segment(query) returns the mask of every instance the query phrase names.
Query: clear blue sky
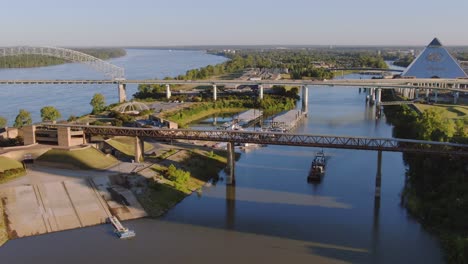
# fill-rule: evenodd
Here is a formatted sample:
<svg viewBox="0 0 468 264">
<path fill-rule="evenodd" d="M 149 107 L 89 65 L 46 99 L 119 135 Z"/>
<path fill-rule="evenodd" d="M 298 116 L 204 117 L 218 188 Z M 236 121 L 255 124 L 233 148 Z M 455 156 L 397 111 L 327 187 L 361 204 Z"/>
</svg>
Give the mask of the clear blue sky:
<svg viewBox="0 0 468 264">
<path fill-rule="evenodd" d="M 397 0 L 391 1 L 369 0 L 229 0 L 79 0 L 4 0 L 0 17 L 0 46 L 26 45 L 77 46 L 175 45 L 264 44 L 384 45 L 427 45 L 435 35 L 446 45 L 468 45 L 468 20 L 465 15 L 468 10 L 468 0 Z"/>
</svg>

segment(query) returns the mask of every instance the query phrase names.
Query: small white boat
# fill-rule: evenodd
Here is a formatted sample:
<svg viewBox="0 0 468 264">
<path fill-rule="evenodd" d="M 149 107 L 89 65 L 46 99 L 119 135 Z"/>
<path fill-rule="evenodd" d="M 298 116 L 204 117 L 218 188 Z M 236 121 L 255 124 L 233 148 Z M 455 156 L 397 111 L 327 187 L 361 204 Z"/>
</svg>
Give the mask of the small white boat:
<svg viewBox="0 0 468 264">
<path fill-rule="evenodd" d="M 117 231 L 116 229 L 116 232 L 119 237 L 119 238 L 123 239 L 132 238 L 136 236 L 135 232 L 132 230 L 128 230 L 130 229 L 125 228 L 125 230 Z"/>
<path fill-rule="evenodd" d="M 135 232 L 134 231 L 124 227 L 123 226 L 120 222 L 115 216 L 111 216 L 110 218 L 109 216 L 109 221 L 111 222 L 115 229 L 114 232 L 117 234 L 119 238 L 123 239 L 132 238 L 136 236 Z"/>
</svg>

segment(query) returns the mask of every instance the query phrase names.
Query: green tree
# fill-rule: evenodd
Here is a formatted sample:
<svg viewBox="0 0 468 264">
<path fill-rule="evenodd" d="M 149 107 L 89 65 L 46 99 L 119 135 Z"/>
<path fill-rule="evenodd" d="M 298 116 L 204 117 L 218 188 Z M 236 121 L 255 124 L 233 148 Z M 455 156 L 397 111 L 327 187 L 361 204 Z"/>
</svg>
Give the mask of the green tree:
<svg viewBox="0 0 468 264">
<path fill-rule="evenodd" d="M 15 119 L 14 126 L 15 127 L 20 128 L 26 125 L 31 125 L 32 123 L 31 113 L 24 109 L 20 109 L 18 114 Z"/>
<path fill-rule="evenodd" d="M 90 103 L 91 106 L 93 107 L 92 114 L 97 114 L 101 112 L 105 109 L 105 96 L 100 93 L 95 93 Z"/>
<path fill-rule="evenodd" d="M 41 114 L 42 121 L 54 121 L 61 117 L 61 114 L 55 107 L 51 106 L 45 106 L 40 110 Z"/>
<path fill-rule="evenodd" d="M 6 127 L 7 123 L 7 119 L 3 117 L 0 116 L 0 128 L 2 128 Z"/>
<path fill-rule="evenodd" d="M 417 119 L 418 138 L 423 140 L 444 141 L 449 141 L 454 135 L 456 131 L 455 123 L 453 120 L 443 117 L 442 110 L 438 109 L 429 109 L 424 111 L 421 117 Z"/>
</svg>

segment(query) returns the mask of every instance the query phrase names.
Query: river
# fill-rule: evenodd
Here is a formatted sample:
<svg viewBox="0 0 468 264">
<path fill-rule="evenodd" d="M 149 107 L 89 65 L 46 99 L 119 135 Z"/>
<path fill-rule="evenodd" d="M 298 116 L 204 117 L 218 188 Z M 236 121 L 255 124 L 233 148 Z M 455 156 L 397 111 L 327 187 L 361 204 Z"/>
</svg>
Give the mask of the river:
<svg viewBox="0 0 468 264">
<path fill-rule="evenodd" d="M 405 167 L 400 153 L 383 153 L 382 164 L 382 197 L 380 203 L 375 203 L 374 196 L 375 177 L 377 168 L 377 152 L 371 151 L 324 149 L 328 162 L 325 177 L 319 185 L 308 184 L 306 180 L 311 161 L 317 149 L 300 147 L 268 146 L 241 155 L 236 164 L 236 186 L 226 186 L 223 181 L 203 189 L 202 194 L 189 196 L 160 219 L 141 219 L 124 223 L 136 231 L 137 238 L 127 241 L 121 241 L 112 236 L 110 226 L 104 225 L 14 240 L 0 248 L 0 259 L 5 263 L 132 263 L 254 263 L 262 261 L 270 263 L 443 263 L 441 250 L 435 238 L 424 230 L 418 222 L 411 218 L 399 202 L 404 182 Z M 302 133 L 391 137 L 391 126 L 385 123 L 385 119 L 376 120 L 373 109 L 365 105 L 365 93 L 359 93 L 358 88 L 318 87 L 309 90 L 309 116 L 295 131 Z M 131 62 L 132 50 L 127 57 L 116 59 L 116 63 L 127 61 L 128 65 L 135 65 L 133 69 L 126 67 L 128 74 L 140 72 L 135 78 L 149 78 L 162 72 L 148 71 L 151 65 L 157 65 L 164 62 L 143 59 L 147 56 L 166 51 L 135 50 L 142 59 L 137 63 Z M 93 92 L 91 88 L 88 95 L 81 96 L 83 103 L 87 103 Z M 162 66 L 157 67 L 170 69 L 166 73 L 178 74 L 177 70 Z M 70 65 L 49 67 L 66 70 Z M 109 95 L 116 99 L 115 91 L 112 87 Z M 350 75 L 345 78 L 361 78 L 356 75 Z M 183 58 L 190 61 L 192 57 L 188 55 Z M 43 101 L 36 99 L 36 105 Z M 189 69 L 181 67 L 178 71 Z"/>
<path fill-rule="evenodd" d="M 70 85 L 0 85 L 0 101 L 1 109 L 0 116 L 7 117 L 9 125 L 13 124 L 14 120 L 20 109 L 27 109 L 31 114 L 34 122 L 40 121 L 40 108 L 49 105 L 56 107 L 61 113 L 63 119 L 67 119 L 70 115 L 83 115 L 91 112 L 92 108 L 89 103 L 95 93 L 103 93 L 108 104 L 118 102 L 117 85 Z M 180 74 L 184 74 L 189 69 L 203 67 L 210 64 L 216 64 L 224 62 L 227 58 L 208 54 L 202 51 L 176 50 L 136 49 L 127 49 L 127 56 L 109 60 L 109 62 L 125 69 L 125 75 L 127 79 L 138 79 L 161 78 L 168 76 L 174 77 Z M 77 63 L 68 63 L 54 66 L 22 69 L 0 69 L 0 79 L 22 79 L 26 80 L 37 79 L 62 79 L 66 80 L 75 79 L 79 80 L 106 79 L 109 78 L 85 65 Z M 137 90 L 137 85 L 129 84 L 127 88 L 127 97 L 131 98 Z M 0 57 L 0 64 L 3 62 Z"/>
</svg>

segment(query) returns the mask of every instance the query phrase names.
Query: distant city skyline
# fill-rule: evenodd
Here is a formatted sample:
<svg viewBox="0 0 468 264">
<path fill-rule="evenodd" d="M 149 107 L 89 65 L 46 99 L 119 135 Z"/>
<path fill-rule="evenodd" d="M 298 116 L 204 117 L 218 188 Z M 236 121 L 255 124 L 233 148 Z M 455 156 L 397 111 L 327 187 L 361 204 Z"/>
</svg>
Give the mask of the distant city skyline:
<svg viewBox="0 0 468 264">
<path fill-rule="evenodd" d="M 117 0 L 103 0 L 97 1 L 83 0 L 79 2 L 67 0 L 10 1 L 2 7 L 4 11 L 0 17 L 0 46 L 33 45 L 64 46 L 185 46 L 208 45 L 375 45 L 424 46 L 437 36 L 445 46 L 468 45 L 468 34 L 463 33 L 468 27 L 468 21 L 463 19 L 468 8 L 468 0 L 438 1 L 417 1 L 396 0 L 389 2 L 380 2 L 369 0 L 357 0 L 353 1 L 337 0 L 320 1 L 300 0 L 279 1 L 269 0 L 242 0 L 230 1 L 200 0 L 196 1 L 180 0 L 162 1 L 140 0 L 129 1 Z"/>
</svg>

